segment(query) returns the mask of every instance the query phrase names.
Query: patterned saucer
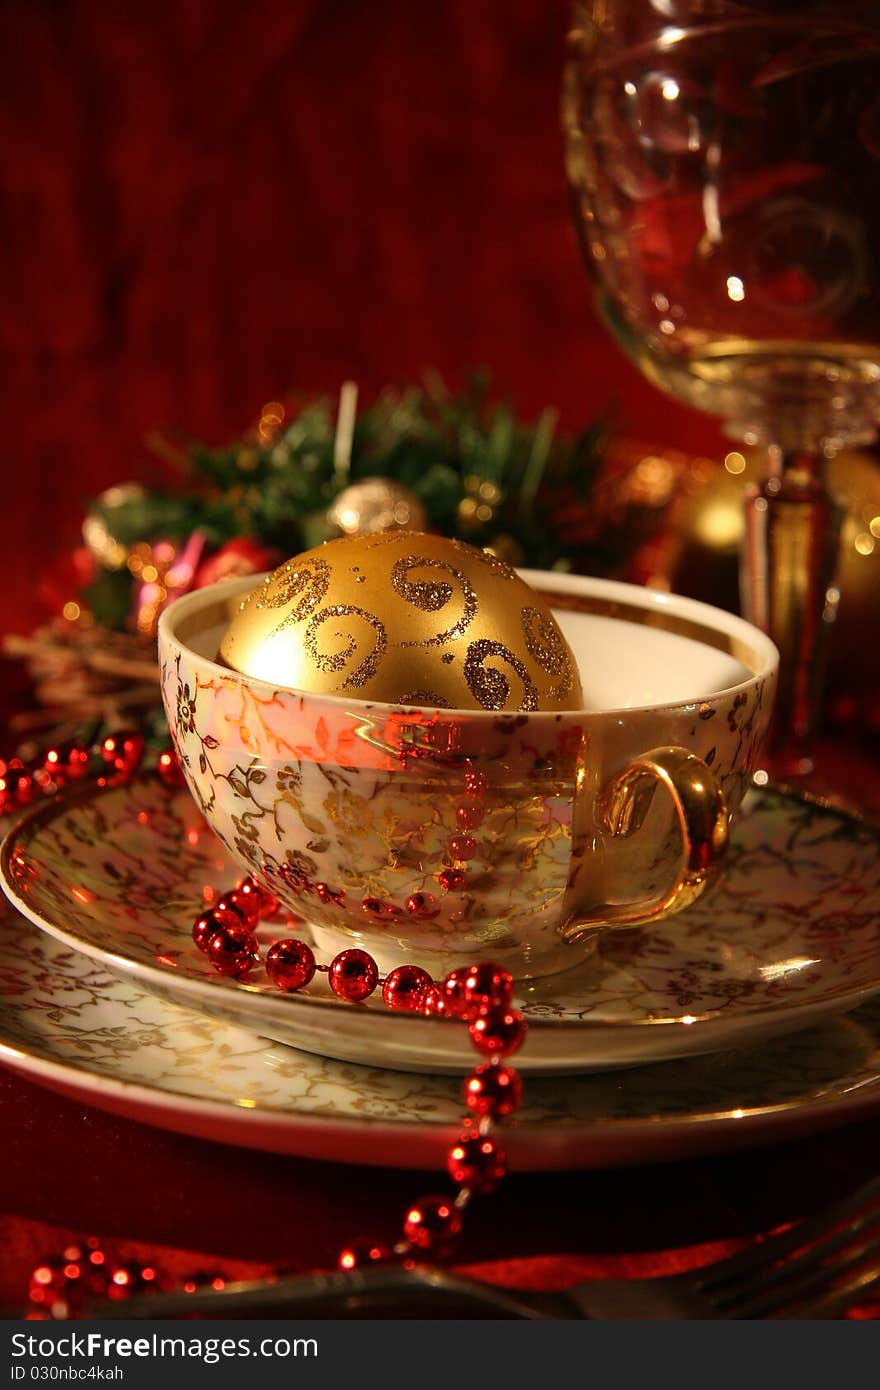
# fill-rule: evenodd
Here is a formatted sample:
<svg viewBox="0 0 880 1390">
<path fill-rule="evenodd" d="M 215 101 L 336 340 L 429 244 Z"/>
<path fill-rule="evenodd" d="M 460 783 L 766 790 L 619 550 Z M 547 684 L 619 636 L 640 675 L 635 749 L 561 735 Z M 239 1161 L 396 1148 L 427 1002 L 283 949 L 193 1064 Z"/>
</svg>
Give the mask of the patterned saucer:
<svg viewBox="0 0 880 1390">
<path fill-rule="evenodd" d="M 438 1169 L 447 1146 L 461 1126 L 460 1082 L 447 1076 L 406 1074 L 330 1060 L 264 1040 L 247 1031 L 166 1002 L 40 932 L 7 906 L 0 908 L 0 1061 L 35 1081 L 82 1102 L 178 1132 L 269 1151 L 329 1160 Z M 633 1068 L 622 1077 L 604 1072 L 563 1078 L 529 1077 L 518 1117 L 504 1127 L 504 1144 L 515 1169 L 583 1168 L 645 1163 L 721 1150 L 829 1127 L 880 1106 L 880 999 L 844 1017 L 830 1019 L 794 1035 L 738 1051 Z"/>
<path fill-rule="evenodd" d="M 822 1015 L 852 1009 L 880 989 L 880 831 L 813 802 L 767 789 L 753 792 L 736 825 L 728 870 L 713 897 L 650 929 L 608 932 L 595 953 L 569 972 L 524 986 L 521 1001 L 531 1027 L 518 1064 L 522 1070 L 558 1073 L 624 1066 L 750 1044 L 812 1024 Z M 321 976 L 301 995 L 283 996 L 262 975 L 245 984 L 217 976 L 191 943 L 190 928 L 196 909 L 234 881 L 238 872 L 185 791 L 171 793 L 146 776 L 120 788 L 86 788 L 42 806 L 8 834 L 0 858 L 5 891 L 20 911 L 63 943 L 169 1000 L 327 1057 L 413 1071 L 460 1071 L 473 1061 L 463 1028 L 450 1022 L 387 1012 L 380 1003 L 352 1007 L 334 999 Z"/>
</svg>

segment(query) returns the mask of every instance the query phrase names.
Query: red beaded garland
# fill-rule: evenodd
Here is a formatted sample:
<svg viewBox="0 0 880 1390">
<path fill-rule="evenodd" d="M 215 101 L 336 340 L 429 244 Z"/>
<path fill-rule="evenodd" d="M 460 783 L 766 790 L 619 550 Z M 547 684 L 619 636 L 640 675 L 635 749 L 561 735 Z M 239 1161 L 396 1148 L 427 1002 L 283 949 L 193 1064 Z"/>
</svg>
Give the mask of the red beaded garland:
<svg viewBox="0 0 880 1390">
<path fill-rule="evenodd" d="M 419 999 L 419 1013 L 426 1017 L 435 1017 L 446 1018 L 451 1016 L 449 1006 L 441 988 L 432 983 L 425 987 Z"/>
<path fill-rule="evenodd" d="M 89 761 L 89 753 L 85 745 L 76 741 L 69 741 L 49 749 L 43 756 L 42 769 L 58 787 L 69 781 L 79 780 L 87 774 Z"/>
<path fill-rule="evenodd" d="M 447 1015 L 454 1009 L 484 1007 L 476 1018 L 471 1017 L 469 1031 L 475 1046 L 494 1060 L 479 1065 L 465 1083 L 465 1102 L 475 1116 L 498 1119 L 515 1112 L 523 1090 L 517 1072 L 496 1060 L 519 1047 L 527 1030 L 524 1017 L 507 1006 L 514 983 L 506 970 L 490 961 L 453 971 L 440 989 L 419 966 L 400 966 L 390 972 L 382 987 L 387 1007 Z M 404 1237 L 409 1249 L 439 1257 L 449 1253 L 462 1228 L 462 1210 L 468 1194 L 489 1194 L 507 1173 L 505 1152 L 491 1135 L 474 1131 L 465 1132 L 447 1153 L 447 1172 L 461 1190 L 460 1199 L 432 1194 L 415 1201 L 404 1216 Z M 64 1260 L 53 1259 L 34 1269 L 30 1282 L 31 1304 L 26 1317 L 41 1318 L 76 1315 L 84 1291 L 99 1292 L 92 1276 L 99 1278 L 102 1292 L 111 1299 L 123 1299 L 157 1285 L 158 1271 L 148 1264 L 110 1262 L 91 1238 L 88 1252 L 72 1246 L 64 1250 Z M 247 880 L 226 896 L 226 914 L 215 908 L 203 912 L 193 928 L 194 939 L 223 973 L 237 975 L 250 967 L 256 957 L 257 944 L 233 896 L 248 884 Z M 377 965 L 366 952 L 352 948 L 335 956 L 328 971 L 334 992 L 346 1000 L 365 998 L 377 986 Z M 312 979 L 316 969 L 314 954 L 305 942 L 293 939 L 273 942 L 265 963 L 271 978 L 282 988 L 295 989 Z M 339 1267 L 347 1271 L 395 1258 L 395 1252 L 379 1241 L 359 1240 L 348 1243 L 339 1254 Z M 224 1277 L 193 1276 L 182 1285 L 186 1292 L 208 1282 L 222 1289 Z M 253 920 L 255 895 L 245 892 L 249 915 Z M 258 893 L 267 891 L 251 880 Z"/>
<path fill-rule="evenodd" d="M 477 841 L 469 834 L 461 834 L 452 837 L 449 842 L 449 851 L 453 858 L 460 861 L 467 861 L 474 858 L 478 851 Z"/>
<path fill-rule="evenodd" d="M 206 954 L 219 973 L 232 977 L 239 977 L 246 973 L 255 962 L 257 954 L 257 943 L 249 927 L 243 922 L 225 922 L 209 939 Z"/>
<path fill-rule="evenodd" d="M 385 1245 L 379 1242 L 364 1240 L 350 1242 L 340 1251 L 337 1262 L 340 1269 L 348 1270 L 389 1261 L 392 1257 L 390 1249 Z"/>
<path fill-rule="evenodd" d="M 364 951 L 357 948 L 351 948 L 336 955 L 331 962 L 328 973 L 330 986 L 338 997 L 348 1002 L 360 1002 L 369 996 L 375 989 L 378 982 L 378 969 L 372 958 Z"/>
<path fill-rule="evenodd" d="M 430 1195 L 420 1199 L 409 1208 L 404 1219 L 404 1234 L 409 1243 L 419 1250 L 441 1254 L 451 1246 L 461 1229 L 461 1214 L 451 1198 L 444 1196 Z"/>
<path fill-rule="evenodd" d="M 32 1270 L 29 1281 L 28 1297 L 34 1311 L 54 1319 L 65 1319 L 75 1312 L 83 1297 L 81 1278 L 81 1266 L 72 1264 L 62 1256 L 53 1256 L 43 1261 Z"/>
<path fill-rule="evenodd" d="M 229 919 L 215 909 L 209 909 L 197 918 L 192 929 L 192 937 L 195 944 L 200 951 L 206 954 L 211 937 L 226 927 L 229 923 Z"/>
<path fill-rule="evenodd" d="M 156 1287 L 157 1272 L 154 1266 L 136 1261 L 128 1261 L 112 1265 L 108 1272 L 106 1291 L 108 1299 L 116 1302 L 126 1300 L 134 1294 L 146 1292 Z"/>
<path fill-rule="evenodd" d="M 488 781 L 486 775 L 482 771 L 473 769 L 468 769 L 465 773 L 464 781 L 465 791 L 469 796 L 480 797 L 484 795 L 488 787 Z"/>
<path fill-rule="evenodd" d="M 411 895 L 406 901 L 406 910 L 419 920 L 433 920 L 438 916 L 441 910 L 434 895 L 422 892 L 418 892 Z"/>
<path fill-rule="evenodd" d="M 465 1010 L 472 1014 L 486 1011 L 492 1008 L 506 1008 L 510 1005 L 513 995 L 514 981 L 510 972 L 493 962 L 481 962 L 471 966 L 465 971 L 461 987 L 461 999 Z"/>
<path fill-rule="evenodd" d="M 458 1185 L 474 1193 L 487 1194 L 494 1190 L 505 1175 L 507 1167 L 504 1151 L 487 1135 L 463 1135 L 450 1149 L 447 1158 L 447 1169 L 453 1181 Z"/>
<path fill-rule="evenodd" d="M 462 891 L 465 887 L 467 881 L 465 872 L 461 869 L 449 867 L 441 871 L 438 877 L 439 886 L 446 892 Z"/>
<path fill-rule="evenodd" d="M 272 982 L 279 988 L 287 992 L 293 992 L 300 989 L 310 982 L 314 976 L 316 968 L 315 958 L 312 949 L 304 942 L 293 938 L 276 941 L 268 950 L 265 962 L 265 968 Z"/>
<path fill-rule="evenodd" d="M 273 917 L 279 911 L 279 900 L 269 888 L 258 882 L 252 875 L 248 875 L 236 885 L 235 893 L 242 899 L 253 903 L 257 919 L 264 919 Z"/>
<path fill-rule="evenodd" d="M 382 989 L 382 996 L 386 1007 L 393 1011 L 419 1012 L 423 992 L 434 983 L 429 974 L 418 966 L 405 965 L 393 969 L 387 976 Z"/>
<path fill-rule="evenodd" d="M 15 809 L 28 805 L 34 797 L 34 783 L 32 774 L 19 759 L 13 758 L 7 763 L 0 762 L 0 814 L 5 814 Z"/>
<path fill-rule="evenodd" d="M 192 1294 L 200 1290 L 209 1288 L 219 1292 L 225 1288 L 228 1278 L 220 1271 L 216 1269 L 201 1269 L 193 1272 L 183 1283 L 181 1287 L 184 1294 Z"/>
<path fill-rule="evenodd" d="M 480 1064 L 464 1082 L 464 1099 L 469 1109 L 479 1117 L 503 1118 L 515 1112 L 521 1103 L 522 1085 L 519 1075 L 514 1069 L 490 1062 Z"/>
<path fill-rule="evenodd" d="M 492 962 L 482 962 L 466 967 L 461 967 L 449 973 L 442 986 L 450 1012 L 460 1018 L 471 1020 L 492 1008 L 504 1008 L 509 1006 L 513 991 L 513 978 L 507 970 Z"/>
<path fill-rule="evenodd" d="M 337 906 L 343 906 L 345 901 L 345 890 L 332 890 L 325 882 L 319 881 L 314 884 L 315 893 L 323 904 L 328 904 L 332 903 Z"/>
<path fill-rule="evenodd" d="M 365 915 L 380 919 L 392 919 L 398 917 L 401 913 L 401 909 L 394 904 L 376 897 L 369 896 L 362 899 L 361 908 Z"/>
<path fill-rule="evenodd" d="M 256 926 L 260 917 L 259 906 L 254 896 L 243 893 L 237 886 L 222 895 L 216 906 L 216 910 L 221 913 L 234 913 L 251 928 Z"/>
<path fill-rule="evenodd" d="M 231 895 L 227 893 L 220 896 L 214 904 L 212 910 L 221 920 L 223 924 L 228 925 L 233 922 L 242 923 L 252 929 L 255 924 L 246 914 L 246 910 L 236 905 L 231 899 Z"/>
<path fill-rule="evenodd" d="M 439 987 L 421 967 L 406 965 L 392 970 L 383 982 L 382 997 L 388 1009 L 467 1019 L 472 1044 L 491 1060 L 479 1065 L 465 1083 L 464 1097 L 471 1114 L 484 1120 L 503 1118 L 517 1110 L 523 1089 L 517 1071 L 498 1062 L 521 1046 L 527 1028 L 523 1015 L 510 1007 L 514 980 L 502 966 L 484 961 L 452 972 Z M 404 1223 L 405 1240 L 415 1251 L 446 1254 L 461 1229 L 466 1194 L 492 1192 L 506 1173 L 506 1157 L 495 1138 L 473 1127 L 452 1146 L 447 1157 L 448 1174 L 464 1193 L 458 1206 L 453 1198 L 433 1195 L 422 1198 L 408 1209 Z M 259 958 L 252 926 L 278 912 L 278 899 L 249 874 L 195 921 L 192 938 L 222 974 L 241 977 Z M 31 1279 L 31 1317 L 52 1316 L 71 1311 L 71 1294 L 87 1285 L 90 1275 L 99 1278 L 111 1299 L 155 1285 L 157 1274 L 152 1266 L 110 1263 L 97 1247 L 89 1253 L 70 1246 L 62 1263 L 54 1260 L 37 1267 Z M 18 760 L 0 764 L 0 809 L 30 801 L 35 789 L 48 790 L 86 774 L 90 755 L 83 745 L 72 743 L 50 749 L 43 759 L 36 789 L 33 774 Z M 330 986 L 343 1001 L 360 1002 L 374 991 L 380 978 L 376 963 L 365 951 L 353 948 L 336 955 L 327 969 Z M 279 988 L 293 992 L 311 981 L 317 969 L 313 950 L 302 940 L 292 938 L 274 942 L 265 956 L 268 975 Z M 144 740 L 134 731 L 108 735 L 100 749 L 105 766 L 120 777 L 132 774 L 142 759 Z M 461 832 L 476 828 L 484 818 L 480 798 L 487 788 L 483 773 L 466 773 L 466 795 L 455 810 Z M 393 1258 L 393 1252 L 377 1241 L 349 1242 L 338 1259 L 345 1270 Z M 408 914 L 429 920 L 439 915 L 437 901 L 430 893 L 415 893 L 405 902 Z M 158 759 L 156 774 L 171 787 L 183 781 L 175 753 L 169 748 Z M 464 890 L 468 877 L 457 864 L 437 875 L 444 892 Z M 449 848 L 461 862 L 477 854 L 477 842 L 466 832 L 451 838 Z M 400 909 L 380 899 L 364 899 L 363 910 L 372 917 L 398 916 Z"/>
<path fill-rule="evenodd" d="M 456 1017 L 461 1017 L 464 1009 L 464 982 L 470 967 L 459 967 L 448 974 L 442 984 L 441 988 L 449 1013 Z"/>
<path fill-rule="evenodd" d="M 156 771 L 159 778 L 168 789 L 182 788 L 185 784 L 185 777 L 179 760 L 175 751 L 172 747 L 168 747 L 159 754 L 156 765 Z"/>
<path fill-rule="evenodd" d="M 460 829 L 465 830 L 474 829 L 482 823 L 485 813 L 483 806 L 479 798 L 475 797 L 467 797 L 456 807 L 456 821 Z"/>
<path fill-rule="evenodd" d="M 136 771 L 143 757 L 145 741 L 142 735 L 133 730 L 123 730 L 107 736 L 101 746 L 101 755 L 105 764 L 110 771 L 120 777 L 130 776 Z"/>
<path fill-rule="evenodd" d="M 521 1046 L 525 1033 L 525 1020 L 522 1014 L 517 1011 L 509 1009 L 493 1009 L 489 1013 L 481 1014 L 469 1024 L 469 1034 L 474 1047 L 484 1055 L 501 1057 L 510 1055 Z"/>
</svg>

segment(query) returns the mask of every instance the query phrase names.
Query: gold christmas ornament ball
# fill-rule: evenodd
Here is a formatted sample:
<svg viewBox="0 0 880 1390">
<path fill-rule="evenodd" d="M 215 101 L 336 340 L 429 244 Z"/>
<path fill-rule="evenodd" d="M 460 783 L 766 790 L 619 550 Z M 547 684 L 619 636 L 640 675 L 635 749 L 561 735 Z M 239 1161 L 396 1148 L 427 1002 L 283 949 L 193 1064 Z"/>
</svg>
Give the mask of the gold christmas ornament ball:
<svg viewBox="0 0 880 1390">
<path fill-rule="evenodd" d="M 344 535 L 378 534 L 396 530 L 421 531 L 428 523 L 427 513 L 421 501 L 409 488 L 381 477 L 371 477 L 351 484 L 341 491 L 327 510 L 326 520 L 333 533 Z"/>
<path fill-rule="evenodd" d="M 239 607 L 220 645 L 219 659 L 229 667 L 273 686 L 410 706 L 505 711 L 568 710 L 582 707 L 581 685 L 574 656 L 548 605 L 508 564 L 488 552 L 454 540 L 416 532 L 391 532 L 376 536 L 342 537 L 295 556 L 266 577 Z"/>
<path fill-rule="evenodd" d="M 126 565 L 133 546 L 121 542 L 113 532 L 113 511 L 134 502 L 141 502 L 147 495 L 145 488 L 135 483 L 126 483 L 109 488 L 99 495 L 96 501 L 100 508 L 94 506 L 85 517 L 82 528 L 83 539 L 92 556 L 104 568 L 112 570 L 123 569 Z"/>
</svg>

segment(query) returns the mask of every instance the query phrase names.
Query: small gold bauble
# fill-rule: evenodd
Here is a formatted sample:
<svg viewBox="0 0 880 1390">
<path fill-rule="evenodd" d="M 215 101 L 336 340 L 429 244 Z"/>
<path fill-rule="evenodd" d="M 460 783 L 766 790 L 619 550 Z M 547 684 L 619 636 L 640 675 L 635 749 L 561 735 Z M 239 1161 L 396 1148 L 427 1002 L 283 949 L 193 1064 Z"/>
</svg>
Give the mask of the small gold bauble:
<svg viewBox="0 0 880 1390">
<path fill-rule="evenodd" d="M 111 487 L 100 494 L 96 501 L 100 506 L 100 511 L 94 508 L 86 515 L 82 529 L 85 544 L 94 558 L 102 567 L 112 570 L 124 569 L 131 553 L 131 547 L 118 540 L 113 529 L 113 511 L 134 502 L 140 502 L 147 497 L 146 491 L 140 484 L 128 483 Z"/>
<path fill-rule="evenodd" d="M 332 540 L 289 560 L 268 577 L 242 603 L 222 641 L 218 658 L 231 668 L 276 686 L 414 706 L 517 711 L 576 709 L 582 706 L 581 684 L 573 655 L 547 603 L 501 559 L 467 544 L 415 531 Z"/>
<path fill-rule="evenodd" d="M 348 536 L 383 533 L 396 530 L 422 530 L 428 523 L 426 511 L 418 497 L 407 487 L 380 477 L 372 477 L 351 484 L 340 492 L 328 509 L 326 516 L 332 533 Z"/>
</svg>

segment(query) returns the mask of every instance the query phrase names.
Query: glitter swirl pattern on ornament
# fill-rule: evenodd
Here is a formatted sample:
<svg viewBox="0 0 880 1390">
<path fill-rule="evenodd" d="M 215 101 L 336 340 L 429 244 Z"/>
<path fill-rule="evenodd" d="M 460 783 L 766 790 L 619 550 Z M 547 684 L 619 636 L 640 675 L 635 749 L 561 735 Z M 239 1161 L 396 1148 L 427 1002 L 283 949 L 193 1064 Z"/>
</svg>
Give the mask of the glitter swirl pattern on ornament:
<svg viewBox="0 0 880 1390">
<path fill-rule="evenodd" d="M 287 561 L 243 600 L 220 645 L 220 659 L 233 670 L 291 689 L 400 703 L 424 703 L 427 707 L 521 711 L 579 708 L 582 697 L 576 663 L 549 607 L 507 564 L 467 544 L 431 535 L 402 531 L 337 539 Z"/>
</svg>

